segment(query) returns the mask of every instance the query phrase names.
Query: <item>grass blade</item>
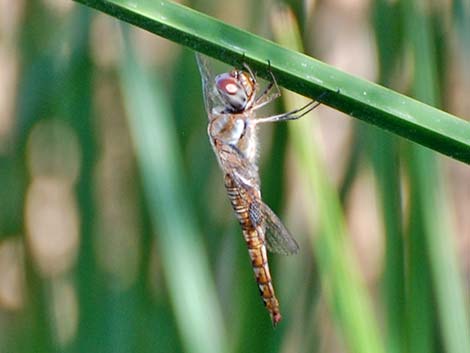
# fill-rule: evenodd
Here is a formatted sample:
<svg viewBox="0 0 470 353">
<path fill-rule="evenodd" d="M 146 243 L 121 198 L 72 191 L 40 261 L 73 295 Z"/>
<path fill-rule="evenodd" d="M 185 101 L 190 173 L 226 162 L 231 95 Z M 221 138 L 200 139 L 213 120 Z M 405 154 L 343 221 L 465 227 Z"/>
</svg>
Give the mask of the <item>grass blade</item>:
<svg viewBox="0 0 470 353">
<path fill-rule="evenodd" d="M 442 340 L 446 351 L 450 353 L 470 352 L 470 329 L 459 270 L 456 260 L 455 246 L 449 225 L 448 209 L 438 162 L 431 152 L 416 146 L 410 146 L 409 154 L 410 184 L 412 191 L 412 199 L 411 211 L 416 219 L 411 219 L 412 224 L 410 237 L 412 254 L 410 267 L 414 264 L 430 267 L 424 271 L 431 273 L 426 286 L 432 287 L 437 303 L 437 315 L 439 319 L 439 327 L 442 331 Z M 403 1 L 406 24 L 415 64 L 415 72 L 413 92 L 418 98 L 436 105 L 439 103 L 439 85 L 435 68 L 437 54 L 432 37 L 432 29 L 429 13 L 429 6 L 423 2 Z M 431 352 L 436 338 L 431 334 L 436 328 L 433 324 L 423 323 L 423 313 L 416 315 L 413 325 L 415 332 L 422 331 L 423 325 L 427 325 L 428 337 L 422 337 L 423 349 L 413 351 Z M 433 304 L 432 292 L 422 292 L 423 296 L 416 297 L 410 307 L 427 301 L 427 311 L 432 312 Z M 415 272 L 416 279 L 422 278 L 422 272 Z M 417 290 L 423 290 L 414 283 L 410 283 Z M 416 248 L 424 245 L 426 249 L 422 250 Z M 412 338 L 412 342 L 419 338 Z"/>
<path fill-rule="evenodd" d="M 149 204 L 152 222 L 158 233 L 159 254 L 162 258 L 163 268 L 186 351 L 196 353 L 218 353 L 226 351 L 224 326 L 214 286 L 210 276 L 209 267 L 206 260 L 207 256 L 198 239 L 198 233 L 190 203 L 182 192 L 184 183 L 181 177 L 182 173 L 181 158 L 166 97 L 158 79 L 151 80 L 150 75 L 137 60 L 126 35 L 124 56 L 122 64 L 122 87 L 127 108 L 131 133 L 133 137 L 137 155 Z"/>
<path fill-rule="evenodd" d="M 405 315 L 406 305 L 405 278 L 405 248 L 402 209 L 402 196 L 400 174 L 401 165 L 399 149 L 400 140 L 386 132 L 361 124 L 357 127 L 366 139 L 364 144 L 369 159 L 376 175 L 377 190 L 380 197 L 381 208 L 385 234 L 385 266 L 382 281 L 382 292 L 386 314 L 387 352 L 392 353 L 400 353 L 404 351 L 406 346 Z M 373 20 L 376 37 L 376 42 L 379 59 L 379 82 L 388 85 L 393 81 L 401 56 L 403 44 L 402 21 L 399 2 L 394 3 L 384 0 L 375 0 L 373 7 Z"/>
<path fill-rule="evenodd" d="M 332 92 L 324 98 L 324 103 L 352 116 L 390 131 L 456 159 L 470 163 L 470 124 L 449 114 L 390 90 L 340 71 L 303 54 L 282 47 L 262 38 L 230 26 L 171 1 L 136 0 L 77 0 L 83 3 L 128 22 L 230 64 L 240 64 L 243 60 L 248 63 L 263 77 L 268 78 L 267 67 L 267 60 L 271 60 L 271 69 L 282 86 L 303 95 L 314 98 L 325 91 Z"/>
<path fill-rule="evenodd" d="M 372 353 L 385 352 L 373 313 L 371 304 L 365 287 L 361 280 L 357 264 L 347 244 L 347 233 L 344 222 L 339 196 L 330 182 L 318 152 L 312 142 L 312 119 L 305 118 L 300 121 L 289 124 L 290 134 L 297 156 L 299 165 L 307 180 L 307 194 L 315 195 L 317 206 L 308 211 L 313 214 L 317 208 L 319 215 L 319 236 L 313 238 L 313 250 L 317 257 L 323 288 L 328 291 L 329 303 L 344 336 L 346 344 L 351 352 Z M 273 21 L 276 25 L 274 28 L 276 40 L 285 45 L 294 46 L 296 50 L 301 50 L 300 37 L 295 20 L 290 12 L 279 10 L 275 15 Z M 285 91 L 283 96 L 289 110 L 304 105 L 304 100 Z M 316 228 L 315 224 L 311 224 L 311 234 L 315 233 Z"/>
</svg>

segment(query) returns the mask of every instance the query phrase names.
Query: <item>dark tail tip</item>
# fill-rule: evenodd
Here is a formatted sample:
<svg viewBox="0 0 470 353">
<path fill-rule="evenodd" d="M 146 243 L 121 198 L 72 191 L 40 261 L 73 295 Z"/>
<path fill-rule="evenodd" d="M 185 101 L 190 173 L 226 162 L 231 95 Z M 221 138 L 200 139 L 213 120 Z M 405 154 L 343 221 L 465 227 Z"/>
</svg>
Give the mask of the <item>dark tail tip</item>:
<svg viewBox="0 0 470 353">
<path fill-rule="evenodd" d="M 282 319 L 282 317 L 280 313 L 278 312 L 276 312 L 271 314 L 271 318 L 274 329 Z"/>
</svg>

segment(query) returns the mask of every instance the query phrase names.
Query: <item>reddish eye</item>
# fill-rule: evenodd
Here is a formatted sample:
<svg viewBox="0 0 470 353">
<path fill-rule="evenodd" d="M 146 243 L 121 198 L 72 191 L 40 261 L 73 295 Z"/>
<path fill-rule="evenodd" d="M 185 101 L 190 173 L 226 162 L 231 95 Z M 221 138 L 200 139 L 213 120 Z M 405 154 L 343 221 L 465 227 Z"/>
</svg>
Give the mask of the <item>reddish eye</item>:
<svg viewBox="0 0 470 353">
<path fill-rule="evenodd" d="M 217 81 L 217 85 L 218 89 L 228 94 L 233 95 L 237 94 L 239 88 L 235 79 L 231 78 L 225 78 Z"/>
</svg>

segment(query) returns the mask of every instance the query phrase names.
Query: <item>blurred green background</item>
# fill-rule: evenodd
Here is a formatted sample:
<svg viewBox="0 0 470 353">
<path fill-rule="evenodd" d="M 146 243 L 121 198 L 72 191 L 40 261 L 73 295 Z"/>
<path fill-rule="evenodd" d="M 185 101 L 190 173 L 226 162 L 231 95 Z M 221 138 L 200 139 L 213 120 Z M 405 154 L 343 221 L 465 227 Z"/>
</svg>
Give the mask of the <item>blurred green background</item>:
<svg viewBox="0 0 470 353">
<path fill-rule="evenodd" d="M 264 127 L 260 134 L 260 166 L 264 199 L 276 211 L 302 246 L 299 256 L 269 256 L 284 321 L 274 330 L 258 293 L 242 235 L 223 188 L 223 180 L 206 135 L 207 118 L 204 111 L 200 79 L 193 52 L 67 0 L 0 0 L 0 329 L 0 352 L 358 352 L 470 353 L 469 335 L 470 265 L 470 168 L 323 106 L 307 121 Z M 202 0 L 184 4 L 264 37 L 283 42 L 281 36 L 291 30 L 307 53 L 336 67 L 384 85 L 470 121 L 470 1 L 373 0 L 287 1 L 238 1 L 226 2 Z M 298 99 L 287 94 L 265 113 L 287 110 Z M 305 140 L 290 128 L 302 123 Z"/>
</svg>

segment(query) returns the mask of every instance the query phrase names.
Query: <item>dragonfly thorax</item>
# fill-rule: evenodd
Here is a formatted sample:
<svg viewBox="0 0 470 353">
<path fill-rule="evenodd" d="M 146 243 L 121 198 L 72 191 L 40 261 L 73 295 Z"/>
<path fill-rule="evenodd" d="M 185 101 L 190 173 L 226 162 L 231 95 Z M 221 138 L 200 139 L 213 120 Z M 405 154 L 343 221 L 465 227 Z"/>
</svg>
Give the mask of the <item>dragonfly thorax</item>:
<svg viewBox="0 0 470 353">
<path fill-rule="evenodd" d="M 256 84 L 252 77 L 247 73 L 239 70 L 234 70 L 229 73 L 224 73 L 217 76 L 215 80 L 217 90 L 225 106 L 226 112 L 237 113 L 250 108 L 253 103 L 255 96 L 255 86 Z"/>
<path fill-rule="evenodd" d="M 256 126 L 250 122 L 250 116 L 248 112 L 243 114 L 225 114 L 215 115 L 209 124 L 208 131 L 212 143 L 217 153 L 219 152 L 216 146 L 220 143 L 229 147 L 237 157 L 246 159 L 257 170 L 256 162 L 257 156 L 257 145 Z"/>
</svg>

